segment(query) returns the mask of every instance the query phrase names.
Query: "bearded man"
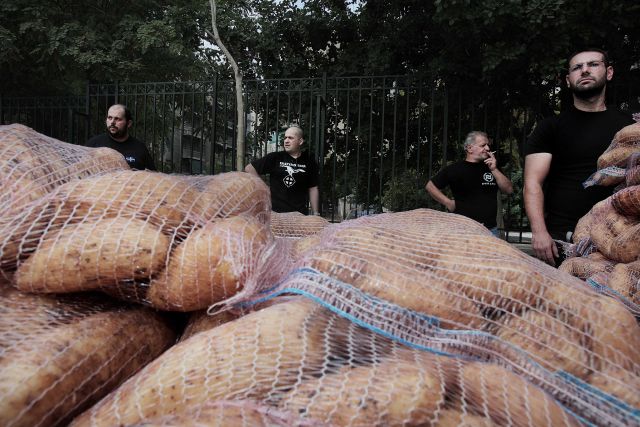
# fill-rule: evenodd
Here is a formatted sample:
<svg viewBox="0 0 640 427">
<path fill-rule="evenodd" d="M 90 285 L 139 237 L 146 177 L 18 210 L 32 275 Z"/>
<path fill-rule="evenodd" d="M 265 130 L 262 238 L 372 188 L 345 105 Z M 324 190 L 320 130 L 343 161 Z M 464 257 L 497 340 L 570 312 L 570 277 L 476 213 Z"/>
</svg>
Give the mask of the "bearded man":
<svg viewBox="0 0 640 427">
<path fill-rule="evenodd" d="M 131 112 L 125 105 L 119 104 L 115 104 L 109 108 L 106 119 L 106 124 L 107 132 L 93 137 L 86 144 L 87 147 L 107 147 L 115 150 L 121 153 L 131 168 L 142 170 L 147 169 L 152 170 L 156 170 L 154 162 L 145 144 L 129 134 L 129 130 L 133 123 Z"/>
<path fill-rule="evenodd" d="M 612 194 L 611 187 L 594 186 L 584 189 L 582 184 L 596 169 L 597 159 L 608 147 L 617 131 L 633 122 L 631 117 L 605 105 L 606 86 L 613 76 L 613 68 L 605 51 L 591 48 L 572 54 L 569 58 L 566 82 L 573 95 L 573 104 L 569 110 L 539 122 L 529 137 L 525 149 L 524 190 L 525 207 L 532 231 L 532 245 L 535 256 L 554 266 L 559 260 L 558 247 L 554 240 L 570 241 L 574 229 L 579 219 L 587 213 L 593 205 Z"/>
</svg>

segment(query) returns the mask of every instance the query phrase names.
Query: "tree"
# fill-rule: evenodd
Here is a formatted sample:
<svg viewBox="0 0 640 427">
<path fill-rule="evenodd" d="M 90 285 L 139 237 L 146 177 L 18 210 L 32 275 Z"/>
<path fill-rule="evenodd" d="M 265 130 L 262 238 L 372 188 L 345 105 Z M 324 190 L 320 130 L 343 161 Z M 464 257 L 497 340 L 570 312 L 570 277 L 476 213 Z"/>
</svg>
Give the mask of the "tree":
<svg viewBox="0 0 640 427">
<path fill-rule="evenodd" d="M 0 92 L 4 95 L 57 95 L 82 94 L 87 82 L 187 80 L 204 77 L 204 64 L 201 59 L 207 56 L 201 40 L 205 9 L 200 1 L 189 0 L 167 1 L 143 0 L 134 2 L 119 0 L 87 1 L 59 0 L 46 3 L 35 0 L 8 0 L 0 3 L 0 39 L 5 51 L 0 61 Z"/>
<path fill-rule="evenodd" d="M 213 32 L 212 36 L 216 44 L 222 51 L 233 69 L 234 74 L 237 118 L 236 143 L 236 166 L 238 171 L 244 170 L 245 148 L 245 142 L 244 138 L 245 132 L 244 106 L 242 80 L 242 74 L 235 60 L 220 38 L 217 26 L 216 16 L 217 16 L 216 0 L 210 0 L 212 27 Z"/>
</svg>

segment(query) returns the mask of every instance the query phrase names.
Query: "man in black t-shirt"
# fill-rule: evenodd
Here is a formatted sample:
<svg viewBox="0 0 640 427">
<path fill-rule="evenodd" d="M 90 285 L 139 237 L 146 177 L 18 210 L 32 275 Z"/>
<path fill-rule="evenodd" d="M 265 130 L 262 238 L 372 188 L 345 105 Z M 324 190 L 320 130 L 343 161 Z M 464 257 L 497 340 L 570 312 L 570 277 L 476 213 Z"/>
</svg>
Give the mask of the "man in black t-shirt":
<svg viewBox="0 0 640 427">
<path fill-rule="evenodd" d="M 115 104 L 109 108 L 106 120 L 107 132 L 93 137 L 86 144 L 87 147 L 107 147 L 115 150 L 121 153 L 131 168 L 141 170 L 145 169 L 156 170 L 154 162 L 145 144 L 129 134 L 129 130 L 133 122 L 131 113 L 126 106 L 119 104 Z"/>
<path fill-rule="evenodd" d="M 538 258 L 552 265 L 559 261 L 557 246 L 553 239 L 569 241 L 579 219 L 587 213 L 593 205 L 609 196 L 613 190 L 608 187 L 593 186 L 586 189 L 581 184 L 597 169 L 597 159 L 608 147 L 617 131 L 633 122 L 631 118 L 614 109 L 607 109 L 605 102 L 606 83 L 613 78 L 613 69 L 605 52 L 598 49 L 589 49 L 571 55 L 566 82 L 573 95 L 573 106 L 559 115 L 540 121 L 529 137 L 525 149 L 524 192 L 525 207 L 531 225 L 533 250 Z"/>
<path fill-rule="evenodd" d="M 304 142 L 302 129 L 297 126 L 291 126 L 285 131 L 284 144 L 284 151 L 270 153 L 260 159 L 255 160 L 245 167 L 245 171 L 257 176 L 265 174 L 269 174 L 272 208 L 274 212 L 299 212 L 306 215 L 309 213 L 308 204 L 311 204 L 311 214 L 319 215 L 318 170 L 317 163 L 306 152 L 302 152 L 301 147 Z"/>
<path fill-rule="evenodd" d="M 463 215 L 480 222 L 496 234 L 497 202 L 496 195 L 499 189 L 502 193 L 511 194 L 513 190 L 511 181 L 497 168 L 497 162 L 493 152 L 491 152 L 488 138 L 485 132 L 475 131 L 468 134 L 464 142 L 465 159 L 447 166 L 435 175 L 426 185 L 426 189 L 430 196 L 443 205 L 451 212 Z M 452 189 L 454 199 L 448 198 L 441 190 L 448 186 Z"/>
</svg>

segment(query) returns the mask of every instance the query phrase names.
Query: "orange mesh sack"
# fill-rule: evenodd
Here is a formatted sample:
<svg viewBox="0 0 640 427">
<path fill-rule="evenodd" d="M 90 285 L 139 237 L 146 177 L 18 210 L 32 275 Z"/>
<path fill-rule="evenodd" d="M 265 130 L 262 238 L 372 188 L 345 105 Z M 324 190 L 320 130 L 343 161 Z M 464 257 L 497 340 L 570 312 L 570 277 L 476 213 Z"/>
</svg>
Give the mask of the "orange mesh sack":
<svg viewBox="0 0 640 427">
<path fill-rule="evenodd" d="M 48 426 L 65 425 L 78 413 L 88 408 L 161 353 L 172 343 L 175 334 L 158 315 L 145 308 L 128 306 L 107 301 L 104 297 L 90 296 L 54 297 L 24 294 L 0 285 L 0 424 L 4 426 Z"/>
<path fill-rule="evenodd" d="M 106 148 L 87 148 L 65 143 L 38 133 L 28 127 L 18 124 L 0 126 L 0 216 L 5 217 L 20 212 L 24 206 L 50 192 L 58 186 L 74 179 L 81 178 L 107 171 L 130 169 L 123 157 L 116 151 Z"/>
</svg>

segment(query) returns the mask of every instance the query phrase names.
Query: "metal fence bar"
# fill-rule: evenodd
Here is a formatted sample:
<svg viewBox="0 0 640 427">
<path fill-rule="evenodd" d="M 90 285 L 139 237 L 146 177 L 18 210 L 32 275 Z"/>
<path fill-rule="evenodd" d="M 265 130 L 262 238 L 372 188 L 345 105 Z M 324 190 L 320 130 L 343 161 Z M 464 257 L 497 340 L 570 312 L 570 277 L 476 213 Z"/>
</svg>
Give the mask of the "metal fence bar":
<svg viewBox="0 0 640 427">
<path fill-rule="evenodd" d="M 501 165 L 516 185 L 514 195 L 504 199 L 505 227 L 518 232 L 529 229 L 522 201 L 522 148 L 535 121 L 559 106 L 559 91 L 552 85 L 540 85 L 539 96 L 527 100 L 507 99 L 498 89 L 449 85 L 421 76 L 362 76 L 342 78 L 324 76 L 320 78 L 244 81 L 245 92 L 247 161 L 281 148 L 280 137 L 284 126 L 296 122 L 305 129 L 306 148 L 318 160 L 322 176 L 321 203 L 323 213 L 333 221 L 369 213 L 371 207 L 389 209 L 390 190 L 404 189 L 396 196 L 404 207 L 414 193 L 424 193 L 424 182 L 445 164 L 460 157 L 462 138 L 470 130 L 485 130 L 500 149 Z M 147 143 L 159 169 L 166 172 L 204 173 L 220 173 L 235 167 L 237 121 L 232 82 L 216 79 L 205 82 L 168 82 L 89 84 L 81 97 L 36 98 L 0 97 L 0 124 L 23 123 L 47 135 L 76 144 L 84 144 L 88 138 L 105 130 L 105 118 L 108 107 L 116 102 L 127 103 L 134 113 L 134 134 Z M 631 112 L 640 111 L 640 89 L 635 81 L 624 87 L 613 86 L 608 95 L 617 106 Z"/>
</svg>

